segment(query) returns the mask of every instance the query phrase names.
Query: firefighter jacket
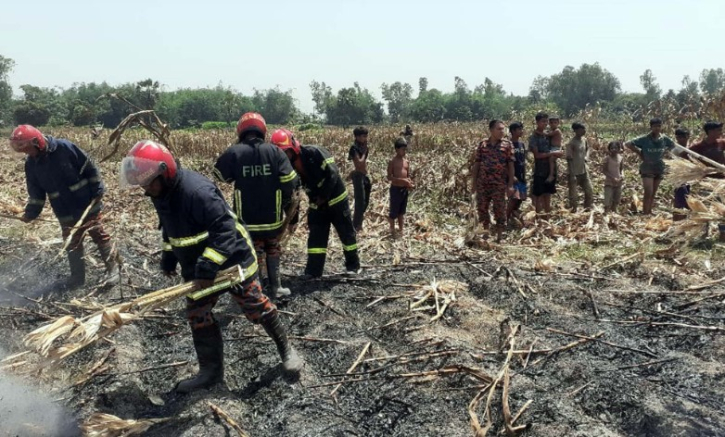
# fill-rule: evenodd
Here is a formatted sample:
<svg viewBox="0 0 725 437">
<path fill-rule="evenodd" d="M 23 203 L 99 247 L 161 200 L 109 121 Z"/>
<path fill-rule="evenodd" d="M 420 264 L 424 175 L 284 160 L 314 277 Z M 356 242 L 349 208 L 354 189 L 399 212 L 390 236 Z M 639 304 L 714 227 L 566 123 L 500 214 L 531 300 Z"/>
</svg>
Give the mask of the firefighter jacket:
<svg viewBox="0 0 725 437">
<path fill-rule="evenodd" d="M 151 198 L 159 217 L 163 240 L 162 271 L 175 271 L 178 262 L 181 267 L 182 277 L 186 280 L 215 278 L 218 271 L 238 264 L 242 266 L 245 279 L 253 276 L 257 271 L 256 257 L 249 234 L 229 208 L 221 193 L 211 180 L 193 171 L 183 169 L 179 169 L 172 185 L 161 198 Z"/>
<path fill-rule="evenodd" d="M 37 218 L 43 209 L 47 197 L 58 220 L 64 224 L 73 224 L 79 220 L 93 199 L 104 194 L 104 188 L 97 167 L 79 147 L 67 140 L 46 136 L 47 148 L 36 157 L 27 157 L 25 163 L 26 180 L 29 199 L 25 209 L 25 216 L 31 219 Z M 103 206 L 99 200 L 92 208 L 88 215 L 98 214 Z"/>
<path fill-rule="evenodd" d="M 316 200 L 321 199 L 326 201 L 325 206 L 333 206 L 347 199 L 348 194 L 344 183 L 340 175 L 334 160 L 326 149 L 318 146 L 305 146 L 301 146 L 300 158 L 305 174 L 301 175 L 302 183 L 310 200 L 310 208 L 317 209 Z"/>
<path fill-rule="evenodd" d="M 255 237 L 264 236 L 273 237 L 282 232 L 284 214 L 290 202 L 296 182 L 297 175 L 284 152 L 275 146 L 258 139 L 250 143 L 242 142 L 229 147 L 217 160 L 213 173 L 220 182 L 234 183 L 233 207 L 236 214 Z"/>
</svg>

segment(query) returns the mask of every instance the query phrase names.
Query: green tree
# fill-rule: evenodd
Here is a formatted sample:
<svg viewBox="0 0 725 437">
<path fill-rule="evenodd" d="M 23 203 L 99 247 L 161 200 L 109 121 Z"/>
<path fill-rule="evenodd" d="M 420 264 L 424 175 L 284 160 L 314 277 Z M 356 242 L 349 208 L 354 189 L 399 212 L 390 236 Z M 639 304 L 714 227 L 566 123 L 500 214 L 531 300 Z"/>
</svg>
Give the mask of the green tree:
<svg viewBox="0 0 725 437">
<path fill-rule="evenodd" d="M 650 69 L 647 69 L 640 77 L 640 82 L 645 91 L 645 96 L 646 100 L 651 102 L 660 98 L 662 92 L 660 87 L 657 83 L 655 77 Z"/>
<path fill-rule="evenodd" d="M 442 92 L 434 88 L 429 90 L 426 87 L 423 92 L 420 93 L 411 105 L 411 115 L 413 119 L 419 122 L 435 122 L 442 121 L 446 115 L 446 98 Z"/>
<path fill-rule="evenodd" d="M 703 93 L 707 96 L 713 96 L 725 89 L 725 73 L 721 67 L 716 69 L 705 69 L 701 72 L 700 79 L 700 87 Z"/>
<path fill-rule="evenodd" d="M 402 120 L 406 120 L 410 112 L 410 107 L 413 101 L 412 95 L 413 89 L 411 85 L 406 83 L 404 84 L 398 81 L 390 85 L 383 83 L 381 87 L 383 99 L 387 102 L 388 113 L 392 122 L 396 123 Z"/>
<path fill-rule="evenodd" d="M 0 54 L 0 126 L 4 123 L 8 123 L 12 105 L 12 88 L 8 81 L 8 76 L 14 67 L 14 62 L 12 59 L 4 57 Z"/>
<path fill-rule="evenodd" d="M 620 81 L 612 74 L 597 63 L 593 64 L 583 64 L 577 69 L 571 66 L 567 66 L 559 73 L 551 76 L 548 81 L 547 90 L 549 98 L 564 111 L 564 115 L 569 116 L 583 109 L 589 104 L 594 104 L 598 102 L 612 102 L 620 92 Z"/>
<path fill-rule="evenodd" d="M 255 90 L 252 101 L 257 110 L 261 113 L 267 122 L 273 124 L 287 124 L 293 121 L 297 114 L 297 110 L 294 99 L 290 91 L 281 91 L 278 87 L 262 91 Z"/>
<path fill-rule="evenodd" d="M 528 98 L 531 103 L 536 104 L 540 103 L 544 101 L 549 97 L 548 94 L 549 84 L 550 78 L 538 75 L 534 80 L 531 86 L 529 91 Z"/>
<path fill-rule="evenodd" d="M 352 87 L 342 88 L 334 96 L 330 87 L 323 82 L 319 83 L 314 80 L 310 85 L 316 111 L 324 115 L 328 124 L 346 126 L 357 124 L 379 123 L 383 121 L 384 115 L 383 106 L 368 90 L 363 88 L 356 81 Z"/>
<path fill-rule="evenodd" d="M 331 87 L 322 82 L 311 81 L 310 86 L 312 97 L 315 107 L 315 112 L 320 115 L 326 115 L 329 107 L 333 103 L 334 99 Z"/>
<path fill-rule="evenodd" d="M 26 84 L 20 87 L 23 92 L 23 98 L 15 104 L 13 113 L 15 124 L 30 124 L 36 126 L 43 126 L 51 123 L 51 117 L 54 117 L 57 122 L 52 124 L 62 124 L 64 112 L 58 90 L 51 88 L 43 88 Z"/>
</svg>

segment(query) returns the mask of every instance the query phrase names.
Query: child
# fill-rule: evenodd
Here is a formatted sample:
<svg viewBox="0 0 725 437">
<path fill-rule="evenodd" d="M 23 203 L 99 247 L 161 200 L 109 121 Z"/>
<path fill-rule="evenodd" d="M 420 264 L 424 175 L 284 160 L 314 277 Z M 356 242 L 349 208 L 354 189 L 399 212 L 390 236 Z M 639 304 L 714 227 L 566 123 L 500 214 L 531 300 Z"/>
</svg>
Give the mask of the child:
<svg viewBox="0 0 725 437">
<path fill-rule="evenodd" d="M 690 184 L 684 184 L 674 190 L 673 208 L 681 210 L 688 210 L 690 209 L 687 203 L 687 198 L 690 193 Z M 675 140 L 677 144 L 684 148 L 688 148 L 689 137 L 690 135 L 688 130 L 684 128 L 677 128 L 675 131 Z M 687 218 L 687 215 L 677 211 L 673 211 L 673 221 L 681 221 Z M 689 155 L 684 152 L 679 153 L 673 152 L 673 154 L 676 154 L 685 159 L 689 159 Z"/>
<path fill-rule="evenodd" d="M 362 126 L 353 129 L 354 143 L 349 150 L 348 159 L 353 162 L 354 170 L 352 173 L 352 177 L 354 192 L 354 203 L 355 207 L 353 217 L 353 222 L 356 232 L 360 233 L 363 229 L 364 214 L 369 205 L 372 185 L 371 180 L 368 175 L 367 163 L 369 150 L 368 145 L 368 129 Z"/>
<path fill-rule="evenodd" d="M 524 133 L 524 128 L 522 122 L 514 122 L 509 127 L 510 136 L 513 147 L 514 163 L 514 194 L 509 199 L 507 211 L 507 218 L 510 224 L 515 220 L 520 221 L 520 208 L 522 203 L 526 200 L 527 194 L 527 189 L 525 177 L 526 157 L 526 145 L 520 140 Z"/>
<path fill-rule="evenodd" d="M 389 163 L 387 170 L 387 179 L 391 182 L 390 191 L 390 203 L 389 222 L 391 235 L 396 239 L 395 222 L 397 218 L 399 228 L 400 236 L 403 237 L 404 227 L 404 218 L 406 211 L 409 191 L 414 188 L 414 184 L 410 176 L 410 167 L 409 162 L 406 158 L 407 146 L 407 141 L 403 138 L 398 138 L 394 143 L 396 153 Z"/>
<path fill-rule="evenodd" d="M 605 159 L 603 166 L 603 172 L 605 176 L 604 203 L 605 213 L 616 212 L 621 198 L 622 186 L 622 178 L 623 162 L 622 153 L 623 149 L 620 142 L 615 141 L 608 143 L 608 155 Z"/>
<path fill-rule="evenodd" d="M 562 144 L 562 133 L 559 128 L 560 120 L 558 116 L 554 115 L 549 117 L 549 130 L 547 133 L 547 137 L 549 137 L 550 143 L 550 152 L 556 152 L 561 150 Z M 546 181 L 548 183 L 554 183 L 556 179 L 556 164 L 557 156 L 552 154 L 549 159 L 549 175 Z"/>
<path fill-rule="evenodd" d="M 586 210 L 590 209 L 593 203 L 593 191 L 588 173 L 587 165 L 589 150 L 587 139 L 583 136 L 586 134 L 586 129 L 583 124 L 576 122 L 571 125 L 575 135 L 566 145 L 566 156 L 568 166 L 569 204 L 572 212 L 576 212 L 578 207 L 578 198 L 577 187 L 581 187 L 584 192 L 584 206 Z"/>
<path fill-rule="evenodd" d="M 651 215 L 653 210 L 655 197 L 659 186 L 664 176 L 666 166 L 663 158 L 666 152 L 672 150 L 675 146 L 673 140 L 667 136 L 661 133 L 663 124 L 661 118 L 654 118 L 650 120 L 650 133 L 624 143 L 626 147 L 638 155 L 642 162 L 639 169 L 642 181 L 644 194 L 642 215 Z"/>
</svg>

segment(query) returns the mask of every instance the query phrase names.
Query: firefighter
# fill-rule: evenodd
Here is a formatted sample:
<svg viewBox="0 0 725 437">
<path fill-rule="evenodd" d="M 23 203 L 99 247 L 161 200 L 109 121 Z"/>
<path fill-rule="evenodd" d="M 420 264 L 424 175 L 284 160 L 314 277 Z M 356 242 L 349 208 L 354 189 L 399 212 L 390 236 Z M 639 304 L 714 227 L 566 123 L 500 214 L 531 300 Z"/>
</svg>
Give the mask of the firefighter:
<svg viewBox="0 0 725 437">
<path fill-rule="evenodd" d="M 185 393 L 211 386 L 223 380 L 223 345 L 221 331 L 212 312 L 220 296 L 228 290 L 247 318 L 254 323 L 260 323 L 276 344 L 285 372 L 298 373 L 302 367 L 302 361 L 289 343 L 286 331 L 281 322 L 275 305 L 263 294 L 258 275 L 258 265 L 249 234 L 229 208 L 221 193 L 211 180 L 193 171 L 179 168 L 168 148 L 151 141 L 140 141 L 132 148 L 122 162 L 121 180 L 124 185 L 140 186 L 151 199 L 159 217 L 163 243 L 161 268 L 165 275 L 173 277 L 179 264 L 183 279 L 194 283 L 195 291 L 187 295 L 186 313 L 192 332 L 193 341 L 199 363 L 199 372 L 194 378 L 177 383 L 176 392 Z M 244 281 L 239 285 L 217 291 L 210 290 L 218 270 L 240 265 L 244 273 Z"/>
<path fill-rule="evenodd" d="M 85 284 L 85 269 L 83 239 L 87 231 L 97 246 L 106 268 L 105 283 L 110 286 L 120 281 L 118 259 L 110 236 L 104 231 L 101 212 L 103 205 L 101 201 L 104 194 L 104 186 L 96 166 L 79 147 L 67 140 L 44 135 L 35 127 L 28 125 L 20 125 L 11 133 L 10 144 L 15 151 L 26 154 L 25 169 L 27 187 L 29 199 L 21 220 L 27 223 L 37 218 L 43 209 L 47 197 L 57 218 L 60 223 L 64 240 L 69 237 L 74 227 L 90 206 L 85 218 L 73 234 L 71 240 L 67 245 L 67 253 L 71 275 L 61 286 L 67 289 L 77 288 Z"/>
<path fill-rule="evenodd" d="M 324 148 L 316 146 L 301 146 L 289 130 L 279 129 L 272 133 L 271 142 L 285 152 L 301 180 L 309 199 L 308 224 L 309 230 L 307 263 L 303 277 L 307 279 L 322 277 L 327 251 L 330 227 L 334 226 L 342 243 L 347 274 L 357 274 L 361 272 L 356 237 L 349 206 L 347 190 L 331 155 Z"/>
<path fill-rule="evenodd" d="M 236 214 L 249 231 L 254 243 L 261 275 L 267 274 L 269 287 L 267 294 L 272 299 L 290 295 L 290 289 L 281 287 L 280 272 L 280 257 L 281 247 L 279 239 L 283 231 L 284 217 L 290 203 L 297 180 L 297 176 L 284 152 L 273 145 L 265 142 L 267 130 L 265 121 L 260 114 L 251 112 L 242 115 L 237 126 L 238 143 L 230 147 L 218 158 L 213 173 L 220 182 L 234 183 L 233 207 Z"/>
</svg>

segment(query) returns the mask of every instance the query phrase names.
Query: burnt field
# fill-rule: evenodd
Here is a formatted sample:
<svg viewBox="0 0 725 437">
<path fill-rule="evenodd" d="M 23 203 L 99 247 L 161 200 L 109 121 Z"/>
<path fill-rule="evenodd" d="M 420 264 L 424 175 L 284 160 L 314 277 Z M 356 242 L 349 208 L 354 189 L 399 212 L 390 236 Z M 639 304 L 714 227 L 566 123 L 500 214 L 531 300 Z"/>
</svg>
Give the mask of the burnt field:
<svg viewBox="0 0 725 437">
<path fill-rule="evenodd" d="M 364 271 L 360 278 L 343 277 L 341 246 L 333 234 L 325 278 L 306 282 L 295 279 L 304 265 L 305 226 L 287 242 L 283 256 L 283 282 L 294 294 L 278 304 L 305 366 L 298 380 L 285 377 L 279 369 L 277 352 L 260 327 L 250 324 L 229 297 L 222 298 L 216 310 L 225 337 L 225 384 L 187 396 L 173 395 L 174 383 L 196 372 L 196 359 L 181 300 L 156 311 L 60 362 L 48 364 L 32 352 L 4 365 L 0 386 L 0 435 L 72 435 L 96 413 L 106 413 L 147 428 L 141 436 L 239 436 L 225 416 L 251 436 L 461 436 L 480 435 L 564 436 L 725 436 L 725 340 L 724 245 L 712 239 L 679 238 L 668 234 L 667 187 L 656 216 L 649 219 L 630 215 L 606 217 L 600 212 L 573 214 L 560 210 L 550 222 L 509 232 L 500 246 L 471 236 L 464 156 L 448 148 L 437 157 L 424 152 L 437 146 L 434 133 L 420 132 L 420 148 L 411 150 L 411 163 L 419 188 L 412 194 L 406 239 L 394 241 L 387 233 L 387 188 L 382 177 L 389 149 L 381 145 L 373 165 L 374 191 L 365 231 L 360 238 Z M 48 210 L 41 217 L 52 221 L 27 225 L 3 218 L 0 234 L 0 349 L 8 355 L 23 352 L 23 335 L 64 315 L 80 316 L 172 284 L 158 272 L 159 250 L 156 221 L 148 201 L 139 192 L 119 192 L 115 182 L 115 164 L 101 165 L 109 190 L 106 200 L 106 219 L 124 259 L 122 284 L 109 289 L 98 286 L 103 266 L 90 240 L 86 245 L 88 281 L 84 288 L 61 294 L 53 282 L 68 273 L 59 230 Z M 4 210 L 23 205 L 25 197 L 21 160 L 16 156 L 0 157 L 0 199 Z M 314 139 L 332 149 L 343 172 L 349 171 L 345 140 L 327 132 Z M 636 204 L 636 180 L 628 180 L 624 201 Z M 470 145 L 475 132 L 463 131 L 450 141 Z M 188 159 L 184 164 L 208 174 L 208 163 Z M 30 396 L 37 401 L 28 406 L 18 400 Z M 392 130 L 379 138 L 380 143 L 394 137 Z M 110 420 L 103 435 L 115 435 Z"/>
</svg>

